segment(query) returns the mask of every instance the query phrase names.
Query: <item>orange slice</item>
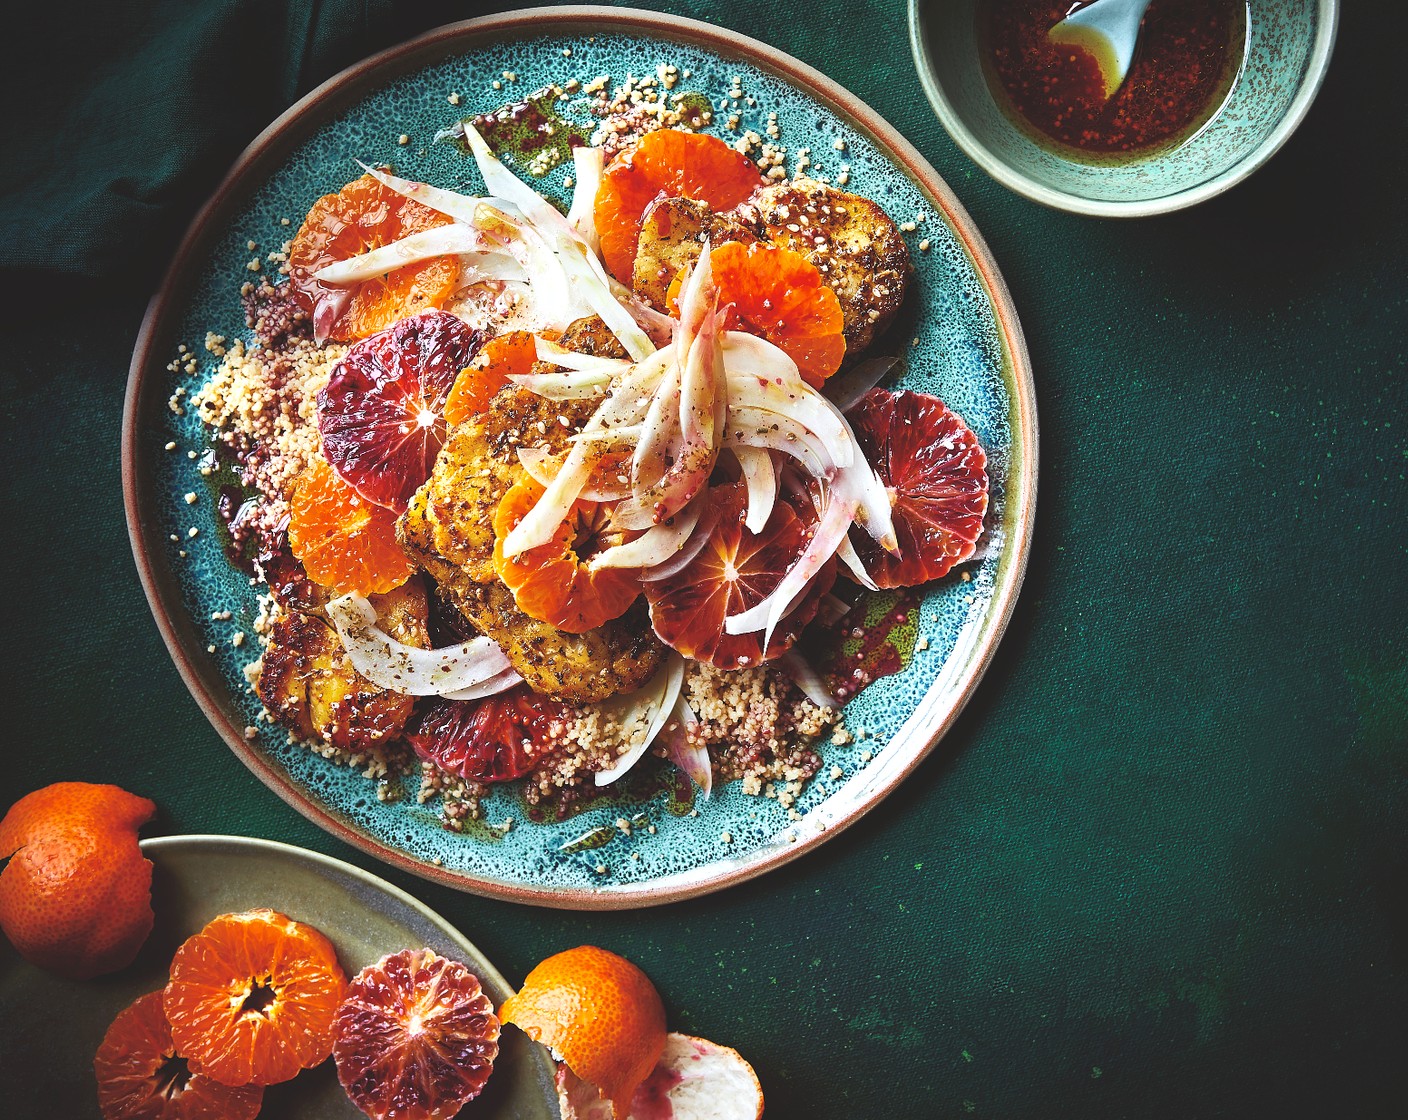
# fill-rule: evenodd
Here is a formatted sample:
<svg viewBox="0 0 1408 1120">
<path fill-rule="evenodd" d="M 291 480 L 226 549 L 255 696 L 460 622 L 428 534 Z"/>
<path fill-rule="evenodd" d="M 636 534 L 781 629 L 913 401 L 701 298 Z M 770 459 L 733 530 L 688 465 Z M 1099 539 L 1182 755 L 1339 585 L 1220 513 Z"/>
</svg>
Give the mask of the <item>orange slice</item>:
<svg viewBox="0 0 1408 1120">
<path fill-rule="evenodd" d="M 717 212 L 730 209 L 749 198 L 765 182 L 754 163 L 717 137 L 671 129 L 663 129 L 645 134 L 635 146 L 617 157 L 605 171 L 595 200 L 594 217 L 607 270 L 628 286 L 631 282 L 642 216 L 647 206 L 659 197 L 682 197 L 704 202 Z"/>
<path fill-rule="evenodd" d="M 323 458 L 316 459 L 298 480 L 291 505 L 288 533 L 290 549 L 314 582 L 343 594 L 354 592 L 364 595 L 384 593 L 404 584 L 416 568 L 402 550 L 395 536 L 396 513 L 366 500 L 336 474 Z"/>
<path fill-rule="evenodd" d="M 526 614 L 570 633 L 582 633 L 596 628 L 624 613 L 640 593 L 639 572 L 633 569 L 609 568 L 593 571 L 587 565 L 590 556 L 607 546 L 606 510 L 595 502 L 578 501 L 550 541 L 511 559 L 503 554 L 503 541 L 541 497 L 544 488 L 528 477 L 512 486 L 500 501 L 494 519 L 495 541 L 493 560 L 498 577 L 513 591 L 516 603 Z"/>
<path fill-rule="evenodd" d="M 721 308 L 732 305 L 725 322 L 726 329 L 739 330 L 764 338 L 786 352 L 797 365 L 804 380 L 817 389 L 838 369 L 845 355 L 844 316 L 836 293 L 826 284 L 816 266 L 804 256 L 782 246 L 764 243 L 725 242 L 711 250 L 713 277 L 719 292 L 718 304 Z M 682 277 L 677 275 L 668 292 L 667 304 L 674 314 Z"/>
<path fill-rule="evenodd" d="M 191 1068 L 185 1058 L 177 1054 L 163 1007 L 163 993 L 159 991 L 143 996 L 119 1014 L 108 1029 L 94 1059 L 94 1071 L 98 1085 L 98 1102 L 105 1120 L 254 1120 L 262 1105 L 263 1089 L 258 1086 L 227 1086 Z"/>
<path fill-rule="evenodd" d="M 452 427 L 485 411 L 493 397 L 509 383 L 509 375 L 529 374 L 537 359 L 534 335 L 526 331 L 515 331 L 493 338 L 484 344 L 469 366 L 460 373 L 450 393 L 443 412 L 446 423 Z"/>
<path fill-rule="evenodd" d="M 268 1085 L 283 1082 L 327 1059 L 332 1050 L 334 1016 L 348 985 L 330 940 L 314 928 L 267 909 L 218 916 L 176 950 L 163 1002 L 177 1052 L 186 1056 L 195 1069 L 227 1085 Z"/>
<path fill-rule="evenodd" d="M 341 342 L 364 338 L 390 326 L 399 319 L 425 309 L 440 307 L 459 285 L 460 267 L 456 256 L 440 257 L 396 269 L 382 276 L 343 288 L 326 285 L 312 278 L 319 269 L 423 231 L 452 222 L 451 218 L 394 192 L 367 174 L 335 193 L 324 196 L 313 205 L 289 248 L 290 280 L 313 301 L 325 296 L 347 298 L 346 307 L 333 323 L 328 336 Z"/>
</svg>

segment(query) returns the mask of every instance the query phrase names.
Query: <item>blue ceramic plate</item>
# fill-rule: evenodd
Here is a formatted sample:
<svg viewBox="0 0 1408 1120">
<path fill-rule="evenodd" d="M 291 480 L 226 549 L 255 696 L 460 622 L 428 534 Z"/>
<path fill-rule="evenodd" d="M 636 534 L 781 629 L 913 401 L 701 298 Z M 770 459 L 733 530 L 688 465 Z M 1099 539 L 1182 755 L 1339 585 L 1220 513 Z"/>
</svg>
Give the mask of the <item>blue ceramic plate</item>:
<svg viewBox="0 0 1408 1120">
<path fill-rule="evenodd" d="M 539 904 L 583 908 L 632 908 L 695 895 L 762 873 L 835 834 L 874 805 L 913 769 L 952 722 L 978 682 L 1012 610 L 1027 556 L 1034 508 L 1037 434 L 1031 378 L 1018 322 L 994 263 L 970 220 L 931 166 L 865 104 L 815 71 L 759 43 L 689 20 L 610 8 L 556 8 L 454 24 L 365 61 L 317 89 L 277 121 L 245 153 L 189 231 L 144 324 L 132 365 L 124 429 L 124 481 L 128 518 L 138 565 L 159 625 L 195 697 L 236 752 L 275 791 L 332 833 L 410 871 L 467 890 Z M 788 149 L 811 148 L 814 174 L 836 175 L 847 163 L 850 189 L 873 197 L 898 221 L 917 223 L 910 239 L 917 275 L 907 309 L 883 345 L 905 362 L 894 383 L 939 395 L 975 430 L 988 455 L 993 498 L 978 559 L 923 592 L 894 637 L 900 671 L 873 682 L 847 704 L 846 723 L 866 733 L 856 744 L 824 748 L 824 767 L 790 814 L 777 803 L 728 787 L 682 816 L 665 792 L 598 806 L 563 822 L 529 823 L 513 791 L 499 790 L 484 805 L 487 822 L 518 821 L 506 834 L 486 827 L 457 834 L 443 830 L 433 805 L 417 806 L 412 777 L 400 801 L 382 802 L 370 780 L 312 754 L 266 726 L 248 740 L 258 709 L 242 672 L 259 647 L 231 645 L 234 631 L 251 632 L 256 592 L 223 556 L 211 501 L 188 505 L 182 496 L 207 489 L 189 452 L 206 446 L 196 415 L 175 416 L 166 403 L 178 388 L 194 393 L 215 368 L 200 344 L 209 330 L 235 338 L 243 324 L 238 291 L 255 241 L 263 253 L 285 240 L 314 200 L 360 174 L 355 160 L 392 163 L 402 175 L 474 193 L 482 189 L 472 161 L 434 134 L 462 117 L 488 111 L 548 83 L 653 73 L 664 62 L 690 74 L 675 87 L 722 99 L 737 76 L 754 104 L 740 103 L 741 126 L 761 133 L 774 111 Z M 533 181 L 538 190 L 564 202 L 563 167 Z M 167 368 L 184 342 L 196 356 L 195 372 Z M 612 826 L 621 817 L 638 822 L 628 835 Z M 600 847 L 573 843 L 599 829 Z"/>
</svg>

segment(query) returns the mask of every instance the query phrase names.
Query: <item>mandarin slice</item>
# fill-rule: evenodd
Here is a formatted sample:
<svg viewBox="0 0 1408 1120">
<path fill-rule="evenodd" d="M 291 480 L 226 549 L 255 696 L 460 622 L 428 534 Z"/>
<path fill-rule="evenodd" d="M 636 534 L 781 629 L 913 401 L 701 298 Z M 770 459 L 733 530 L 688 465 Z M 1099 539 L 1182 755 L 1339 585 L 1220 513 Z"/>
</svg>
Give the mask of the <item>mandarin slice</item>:
<svg viewBox="0 0 1408 1120">
<path fill-rule="evenodd" d="M 163 991 L 146 994 L 120 1013 L 109 1027 L 93 1061 L 98 1087 L 98 1101 L 104 1120 L 253 1120 L 261 1108 L 263 1089 L 258 1086 L 227 1086 L 191 1068 L 186 1060 L 177 1053 L 163 1007 Z"/>
<path fill-rule="evenodd" d="M 120 969 L 132 962 L 153 928 L 154 914 L 150 904 L 152 865 L 140 852 L 137 829 L 154 815 L 155 803 L 112 785 L 62 781 L 32 792 L 13 804 L 0 822 L 0 860 L 9 859 L 0 874 L 0 927 L 21 955 L 31 963 L 71 979 L 86 979 Z"/>
<path fill-rule="evenodd" d="M 503 554 L 503 542 L 543 494 L 545 489 L 531 478 L 524 478 L 504 493 L 494 517 L 495 542 L 493 556 L 495 571 L 513 593 L 518 607 L 531 617 L 571 633 L 584 633 L 622 615 L 640 594 L 639 572 L 635 569 L 605 568 L 594 571 L 587 564 L 592 555 L 617 542 L 606 525 L 606 508 L 593 502 L 577 501 L 550 541 L 510 559 Z"/>
<path fill-rule="evenodd" d="M 711 250 L 712 273 L 719 292 L 718 306 L 729 308 L 725 322 L 726 329 L 739 330 L 761 337 L 779 347 L 793 359 L 806 382 L 818 389 L 839 367 L 846 352 L 844 315 L 837 294 L 825 283 L 817 267 L 804 256 L 782 246 L 764 243 L 726 242 Z M 683 279 L 679 275 L 672 282 L 666 299 L 672 313 L 677 314 L 676 299 Z"/>
<path fill-rule="evenodd" d="M 654 629 L 659 638 L 689 658 L 709 662 L 723 669 L 738 669 L 780 656 L 795 642 L 802 629 L 816 614 L 821 596 L 830 589 L 835 577 L 835 560 L 829 560 L 813 579 L 800 603 L 777 625 L 765 653 L 762 632 L 734 635 L 725 633 L 725 619 L 754 607 L 771 593 L 802 554 L 810 538 L 814 516 L 803 516 L 789 501 L 779 499 L 762 531 L 756 535 L 746 528 L 747 494 L 745 485 L 740 481 L 714 487 L 709 499 L 710 508 L 718 513 L 707 544 L 687 566 L 669 577 L 644 584 Z"/>
<path fill-rule="evenodd" d="M 436 764 L 441 769 L 472 781 L 489 783 L 517 779 L 535 768 L 561 734 L 567 713 L 562 703 L 533 692 L 524 684 L 479 700 L 462 701 L 438 698 L 421 713 L 413 729 L 404 736 L 419 756 Z"/>
<path fill-rule="evenodd" d="M 765 182 L 755 164 L 722 140 L 712 136 L 662 128 L 644 135 L 635 146 L 623 153 L 605 170 L 595 201 L 594 214 L 604 260 L 609 271 L 625 284 L 631 285 L 642 216 L 647 206 L 658 198 L 686 198 L 707 203 L 715 211 L 729 210 L 746 200 Z"/>
<path fill-rule="evenodd" d="M 347 982 L 331 942 L 315 928 L 268 909 L 218 916 L 176 950 L 164 996 L 164 1006 L 178 1053 L 185 1055 L 194 1068 L 227 1085 L 268 1085 L 285 1081 L 328 1058 L 332 1048 L 334 1015 L 345 994 Z"/>
<path fill-rule="evenodd" d="M 385 593 L 404 584 L 416 569 L 402 550 L 395 536 L 396 515 L 384 507 L 371 503 L 336 475 L 325 459 L 317 458 L 297 481 L 290 507 L 288 531 L 289 548 L 313 582 L 342 594 L 353 592 L 364 595 Z"/>
<path fill-rule="evenodd" d="M 428 308 L 439 308 L 459 286 L 460 270 L 457 256 L 444 256 L 398 268 L 382 276 L 345 287 L 328 285 L 313 278 L 318 269 L 391 243 L 412 234 L 447 224 L 453 219 L 391 190 L 367 174 L 335 193 L 324 196 L 313 205 L 289 248 L 290 279 L 312 305 L 321 336 L 348 342 L 367 337 L 391 326 L 399 319 Z"/>
<path fill-rule="evenodd" d="M 617 1120 L 629 1116 L 631 1098 L 659 1062 L 666 1040 L 664 1009 L 659 995 L 648 977 L 634 964 L 615 953 L 592 946 L 583 946 L 548 957 L 529 973 L 521 990 L 500 1007 L 500 1018 L 521 1028 L 530 1038 L 551 1047 L 577 1076 L 593 1084 L 602 1098 L 610 1101 Z"/>
<path fill-rule="evenodd" d="M 955 564 L 973 557 L 989 501 L 986 456 L 974 433 L 936 397 L 910 391 L 893 392 L 873 388 L 848 415 L 866 459 L 878 472 L 890 495 L 899 556 L 884 552 L 864 530 L 853 530 L 850 537 L 866 569 L 881 588 L 913 586 L 945 576 Z"/>
<path fill-rule="evenodd" d="M 317 415 L 324 456 L 338 474 L 368 500 L 401 513 L 418 487 L 428 478 L 448 429 L 443 413 L 451 390 L 482 344 L 483 336 L 449 313 L 429 310 L 396 323 L 392 328 L 352 346 L 335 368 L 327 385 L 317 395 Z"/>
<path fill-rule="evenodd" d="M 514 331 L 491 339 L 484 343 L 468 367 L 459 374 L 444 406 L 444 418 L 451 427 L 486 411 L 492 398 L 509 383 L 509 375 L 530 374 L 538 356 L 533 333 L 526 331 Z"/>
<path fill-rule="evenodd" d="M 341 1084 L 354 1104 L 374 1120 L 447 1120 L 483 1090 L 497 1056 L 500 1025 L 477 977 L 462 964 L 423 949 L 393 953 L 358 972 L 337 1012 L 333 1052 Z"/>
</svg>

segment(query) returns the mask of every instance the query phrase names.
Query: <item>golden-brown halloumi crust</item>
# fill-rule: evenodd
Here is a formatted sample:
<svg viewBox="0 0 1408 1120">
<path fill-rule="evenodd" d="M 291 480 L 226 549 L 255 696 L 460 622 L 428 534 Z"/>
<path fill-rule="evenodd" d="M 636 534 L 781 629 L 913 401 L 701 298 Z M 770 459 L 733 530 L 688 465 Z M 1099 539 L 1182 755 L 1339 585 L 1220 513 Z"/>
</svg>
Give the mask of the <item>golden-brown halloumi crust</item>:
<svg viewBox="0 0 1408 1120">
<path fill-rule="evenodd" d="M 767 186 L 738 210 L 744 217 L 754 217 L 763 236 L 806 256 L 818 267 L 824 281 L 836 292 L 843 314 L 848 359 L 862 354 L 893 319 L 902 304 L 914 266 L 900 229 L 877 203 L 811 179 L 799 178 Z"/>
<path fill-rule="evenodd" d="M 680 198 L 668 198 L 654 201 L 643 214 L 632 279 L 634 291 L 656 309 L 663 312 L 668 310 L 666 297 L 671 283 L 682 267 L 698 259 L 704 240 L 716 245 L 729 241 L 753 243 L 759 240 L 754 231 L 732 214 L 714 214 L 706 203 Z"/>
<path fill-rule="evenodd" d="M 320 740 L 353 752 L 368 751 L 398 736 L 412 712 L 415 698 L 380 688 L 355 672 L 334 629 L 319 614 L 287 609 L 276 622 L 255 683 L 257 695 L 276 721 L 303 739 Z M 415 575 L 402 587 L 382 595 L 368 596 L 382 627 L 400 642 L 429 649 L 428 602 L 422 579 Z"/>
</svg>

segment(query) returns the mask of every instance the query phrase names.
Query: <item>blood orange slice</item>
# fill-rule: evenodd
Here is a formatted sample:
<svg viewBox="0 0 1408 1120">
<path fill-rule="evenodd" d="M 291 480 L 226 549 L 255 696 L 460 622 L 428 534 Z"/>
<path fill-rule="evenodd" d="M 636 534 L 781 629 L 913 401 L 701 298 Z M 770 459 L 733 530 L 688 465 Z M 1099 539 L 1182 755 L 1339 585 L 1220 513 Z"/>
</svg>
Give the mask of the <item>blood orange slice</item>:
<svg viewBox="0 0 1408 1120">
<path fill-rule="evenodd" d="M 848 416 L 867 461 L 877 470 L 891 497 L 899 555 L 886 554 L 864 531 L 854 530 L 850 537 L 872 578 L 881 587 L 914 586 L 946 575 L 953 566 L 973 556 L 988 504 L 986 456 L 973 432 L 939 398 L 909 391 L 893 393 L 879 388 L 871 390 Z"/>
<path fill-rule="evenodd" d="M 607 528 L 606 508 L 594 502 L 578 501 L 550 541 L 510 559 L 503 554 L 503 542 L 544 493 L 543 487 L 529 477 L 511 487 L 500 502 L 495 515 L 494 566 L 501 580 L 512 590 L 518 607 L 530 616 L 571 633 L 585 633 L 624 613 L 641 593 L 638 570 L 609 567 L 594 571 L 586 563 L 592 555 L 620 541 Z"/>
<path fill-rule="evenodd" d="M 825 283 L 817 267 L 804 256 L 785 247 L 763 243 L 725 242 L 711 251 L 712 274 L 719 291 L 719 307 L 729 306 L 726 329 L 742 330 L 768 340 L 788 354 L 796 364 L 804 380 L 817 389 L 839 368 L 846 350 L 843 313 L 836 293 Z M 667 294 L 667 305 L 674 312 L 681 279 L 676 277 Z"/>
<path fill-rule="evenodd" d="M 337 1013 L 333 1051 L 340 1082 L 355 1105 L 375 1120 L 439 1120 L 455 1116 L 463 1105 L 481 1093 L 498 1053 L 499 1023 L 477 978 L 463 965 L 424 949 L 394 953 L 356 974 Z"/>
<path fill-rule="evenodd" d="M 186 1056 L 194 1068 L 227 1085 L 268 1085 L 282 1082 L 325 1060 L 331 1051 L 333 1016 L 345 993 L 347 983 L 330 940 L 314 928 L 266 908 L 218 916 L 176 950 L 163 1002 L 177 1052 Z"/>
<path fill-rule="evenodd" d="M 401 513 L 417 488 L 428 478 L 446 433 L 445 403 L 461 371 L 469 365 L 482 341 L 482 336 L 452 314 L 429 311 L 397 322 L 392 328 L 352 346 L 317 397 L 318 422 L 325 457 L 340 476 L 368 500 Z"/>
<path fill-rule="evenodd" d="M 835 561 L 830 559 L 814 579 L 798 606 L 778 625 L 764 653 L 761 634 L 729 635 L 724 632 L 725 619 L 755 606 L 770 594 L 801 555 L 811 534 L 813 521 L 805 518 L 787 501 L 779 500 L 762 532 L 754 535 L 744 524 L 747 508 L 746 486 L 740 481 L 714 488 L 709 497 L 710 506 L 717 510 L 717 520 L 708 541 L 693 561 L 674 575 L 644 584 L 654 628 L 660 639 L 687 656 L 727 669 L 746 667 L 781 655 L 795 642 L 803 627 L 815 616 L 821 595 L 830 589 L 835 577 Z"/>
<path fill-rule="evenodd" d="M 313 279 L 314 273 L 332 263 L 356 256 L 413 234 L 451 222 L 451 218 L 389 189 L 368 174 L 345 186 L 342 191 L 322 197 L 312 207 L 289 248 L 290 279 L 314 307 L 315 322 L 325 327 L 326 336 L 343 342 L 367 337 L 392 325 L 396 320 L 427 308 L 438 307 L 456 290 L 461 272 L 456 256 L 441 257 L 396 269 L 383 276 L 346 287 L 332 287 Z"/>
<path fill-rule="evenodd" d="M 143 996 L 119 1014 L 108 1029 L 94 1059 L 100 1109 L 105 1120 L 253 1120 L 261 1107 L 263 1088 L 254 1085 L 238 1087 L 225 1085 L 190 1067 L 186 1060 L 178 1055 L 163 1008 L 163 993 L 159 991 Z"/>
<path fill-rule="evenodd" d="M 495 782 L 516 779 L 531 771 L 561 736 L 567 713 L 563 704 L 518 685 L 511 690 L 479 700 L 463 701 L 439 699 L 421 714 L 414 729 L 405 735 L 417 754 L 451 773 L 477 782 Z"/>
<path fill-rule="evenodd" d="M 445 420 L 452 427 L 487 410 L 494 395 L 509 383 L 509 374 L 528 374 L 537 360 L 536 347 L 533 334 L 526 331 L 514 331 L 486 341 L 470 365 L 460 373 L 450 393 L 444 409 Z"/>
<path fill-rule="evenodd" d="M 396 515 L 384 507 L 369 502 L 335 474 L 322 458 L 316 460 L 298 480 L 290 507 L 288 534 L 290 552 L 302 563 L 309 579 L 340 594 L 354 592 L 364 595 L 385 593 L 405 583 L 415 569 L 398 544 L 395 534 Z"/>
<path fill-rule="evenodd" d="M 642 217 L 647 206 L 659 197 L 682 197 L 707 203 L 716 211 L 731 210 L 765 183 L 755 164 L 719 138 L 672 129 L 662 129 L 646 134 L 634 147 L 620 155 L 605 171 L 595 200 L 594 215 L 606 268 L 623 283 L 631 283 Z"/>
</svg>

